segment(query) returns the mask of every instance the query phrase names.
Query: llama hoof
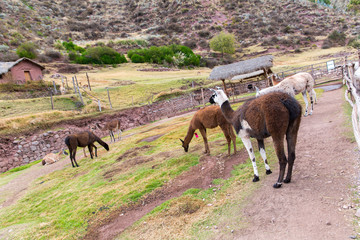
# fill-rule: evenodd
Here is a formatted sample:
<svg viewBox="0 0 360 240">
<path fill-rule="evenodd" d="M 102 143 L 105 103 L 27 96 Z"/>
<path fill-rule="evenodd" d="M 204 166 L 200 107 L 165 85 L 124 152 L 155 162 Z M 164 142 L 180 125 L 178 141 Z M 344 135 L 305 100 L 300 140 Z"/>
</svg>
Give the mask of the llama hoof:
<svg viewBox="0 0 360 240">
<path fill-rule="evenodd" d="M 291 181 L 291 179 L 286 179 L 285 178 L 284 183 L 290 183 Z"/>
<path fill-rule="evenodd" d="M 259 177 L 255 175 L 254 174 L 253 182 L 258 182 L 259 181 Z"/>
<path fill-rule="evenodd" d="M 282 185 L 282 183 L 278 183 L 278 182 L 274 184 L 273 187 L 276 188 L 280 188 Z"/>
<path fill-rule="evenodd" d="M 268 175 L 272 173 L 273 172 L 269 169 L 270 170 L 266 170 L 266 174 Z"/>
</svg>

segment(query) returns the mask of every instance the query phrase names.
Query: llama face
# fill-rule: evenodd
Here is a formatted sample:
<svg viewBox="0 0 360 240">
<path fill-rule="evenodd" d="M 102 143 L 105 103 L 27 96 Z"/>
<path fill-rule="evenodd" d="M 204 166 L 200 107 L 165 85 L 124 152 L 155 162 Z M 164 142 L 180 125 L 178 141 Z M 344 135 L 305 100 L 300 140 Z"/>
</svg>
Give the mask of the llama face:
<svg viewBox="0 0 360 240">
<path fill-rule="evenodd" d="M 180 140 L 182 143 L 182 147 L 183 147 L 185 152 L 188 152 L 189 147 L 188 143 L 187 146 L 181 138 Z"/>
<path fill-rule="evenodd" d="M 220 106 L 226 101 L 228 101 L 228 99 L 226 95 L 223 91 L 224 90 L 212 90 L 214 89 L 210 90 L 213 91 L 213 95 L 210 97 L 209 102 L 213 104 L 216 103 Z"/>
</svg>

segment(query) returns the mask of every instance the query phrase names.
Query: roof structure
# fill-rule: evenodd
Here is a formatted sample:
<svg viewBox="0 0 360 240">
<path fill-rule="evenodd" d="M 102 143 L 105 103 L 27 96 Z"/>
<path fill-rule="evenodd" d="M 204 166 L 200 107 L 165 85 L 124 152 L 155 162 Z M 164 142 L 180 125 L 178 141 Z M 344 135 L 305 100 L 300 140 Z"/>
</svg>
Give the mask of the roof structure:
<svg viewBox="0 0 360 240">
<path fill-rule="evenodd" d="M 21 58 L 16 61 L 14 62 L 0 62 L 0 75 L 1 75 L 8 72 L 10 69 L 22 61 L 25 60 L 29 61 L 38 66 L 42 69 L 44 69 L 46 68 L 41 65 L 27 58 Z"/>
<path fill-rule="evenodd" d="M 259 73 L 255 75 L 254 75 L 257 71 L 271 68 L 273 65 L 273 56 L 271 55 L 267 55 L 259 57 L 255 58 L 234 63 L 226 65 L 219 66 L 214 68 L 210 74 L 209 79 L 212 80 L 217 80 L 232 79 L 234 76 L 245 75 L 246 78 L 248 78 L 247 74 L 250 77 L 260 75 L 264 73 Z M 241 77 L 243 78 L 236 78 L 239 79 L 243 79 L 245 77 L 243 76 Z"/>
</svg>

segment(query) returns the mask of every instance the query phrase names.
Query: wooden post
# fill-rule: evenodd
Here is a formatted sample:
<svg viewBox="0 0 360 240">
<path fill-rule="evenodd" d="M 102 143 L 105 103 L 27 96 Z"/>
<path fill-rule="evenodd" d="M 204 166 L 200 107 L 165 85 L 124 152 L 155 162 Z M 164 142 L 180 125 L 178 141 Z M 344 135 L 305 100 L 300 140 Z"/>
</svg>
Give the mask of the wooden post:
<svg viewBox="0 0 360 240">
<path fill-rule="evenodd" d="M 76 89 L 74 77 L 72 77 L 73 85 L 74 89 L 74 93 L 77 93 L 77 90 Z"/>
<path fill-rule="evenodd" d="M 111 99 L 110 98 L 109 91 L 108 87 L 106 87 L 108 96 L 108 98 L 110 105 L 111 110 L 112 108 Z"/>
<path fill-rule="evenodd" d="M 74 75 L 75 80 L 77 88 L 78 90 L 79 88 L 78 81 L 76 75 Z"/>
<path fill-rule="evenodd" d="M 191 92 L 189 95 L 190 95 L 191 106 L 193 107 L 193 100 Z"/>
<path fill-rule="evenodd" d="M 203 88 L 201 88 L 202 100 L 204 108 L 205 106 L 204 95 Z"/>
<path fill-rule="evenodd" d="M 82 100 L 82 95 L 80 91 L 78 86 L 77 85 L 77 90 L 79 94 L 80 99 L 82 104 L 84 105 L 83 98 Z"/>
<path fill-rule="evenodd" d="M 192 81 L 192 88 L 194 88 L 194 81 Z"/>
<path fill-rule="evenodd" d="M 66 81 L 67 89 L 69 89 L 67 77 L 65 77 Z"/>
<path fill-rule="evenodd" d="M 57 91 L 55 81 L 53 81 L 54 90 L 55 96 L 57 93 Z"/>
<path fill-rule="evenodd" d="M 86 71 L 86 75 L 88 83 L 88 87 L 91 92 L 91 88 L 89 78 L 87 73 Z"/>
<path fill-rule="evenodd" d="M 102 111 L 101 108 L 101 103 L 99 99 L 98 101 L 99 111 L 101 112 Z"/>
<path fill-rule="evenodd" d="M 53 98 L 53 94 L 52 91 L 50 91 L 51 103 L 52 110 L 54 110 Z"/>
<path fill-rule="evenodd" d="M 62 87 L 65 88 L 64 79 L 63 81 L 63 76 L 61 76 Z"/>
</svg>

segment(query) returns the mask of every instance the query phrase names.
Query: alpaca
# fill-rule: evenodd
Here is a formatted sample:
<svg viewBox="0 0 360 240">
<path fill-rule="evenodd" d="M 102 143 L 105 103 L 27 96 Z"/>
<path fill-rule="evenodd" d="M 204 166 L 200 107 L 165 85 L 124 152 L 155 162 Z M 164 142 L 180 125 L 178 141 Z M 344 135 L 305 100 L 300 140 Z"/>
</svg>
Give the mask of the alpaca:
<svg viewBox="0 0 360 240">
<path fill-rule="evenodd" d="M 83 131 L 85 132 L 81 132 L 67 136 L 65 139 L 65 143 L 69 149 L 71 163 L 74 168 L 75 166 L 79 167 L 75 159 L 77 147 L 85 147 L 87 146 L 89 150 L 91 158 L 93 159 L 93 148 L 95 148 L 95 155 L 97 158 L 97 148 L 94 144 L 95 141 L 99 143 L 101 145 L 108 151 L 109 151 L 109 146 L 97 136 L 93 133 L 89 131 Z"/>
<path fill-rule="evenodd" d="M 287 93 L 294 98 L 296 94 L 302 93 L 306 107 L 304 116 L 308 116 L 308 102 L 306 92 L 309 94 L 311 103 L 311 109 L 309 115 L 312 115 L 313 109 L 313 95 L 315 99 L 315 105 L 317 102 L 316 93 L 314 89 L 315 82 L 310 73 L 302 72 L 286 78 L 280 82 L 274 81 L 275 75 L 272 76 L 273 86 L 260 90 L 256 86 L 256 97 L 272 92 L 277 91 L 282 91 Z"/>
<path fill-rule="evenodd" d="M 115 119 L 111 121 L 106 123 L 102 128 L 99 123 L 96 123 L 92 129 L 93 130 L 95 130 L 97 128 L 103 131 L 109 130 L 109 136 L 110 134 L 111 141 L 111 143 L 113 139 L 115 143 L 115 141 L 114 132 L 118 131 L 118 140 L 122 138 L 121 137 L 122 132 L 120 126 L 121 126 L 120 121 L 120 120 Z"/>
<path fill-rule="evenodd" d="M 215 93 L 210 97 L 210 103 L 216 103 L 221 106 L 222 112 L 227 120 L 231 122 L 237 134 L 241 139 L 249 155 L 252 162 L 254 173 L 254 177 L 253 182 L 259 181 L 259 177 L 255 159 L 255 155 L 252 146 L 250 138 L 256 138 L 258 143 L 259 150 L 265 164 L 266 174 L 272 174 L 267 161 L 264 143 L 264 139 L 271 136 L 273 140 L 276 153 L 279 160 L 280 168 L 279 176 L 277 181 L 272 187 L 277 188 L 282 187 L 282 182 L 289 183 L 291 180 L 293 166 L 295 158 L 295 149 L 298 131 L 300 125 L 302 108 L 300 104 L 294 98 L 287 94 L 282 92 L 275 92 L 247 101 L 235 111 L 231 107 L 228 99 L 223 90 L 211 90 Z M 284 135 L 286 135 L 287 146 L 288 150 L 288 160 L 286 157 L 284 149 Z M 285 180 L 283 180 L 287 163 L 288 163 L 288 171 Z"/>
<path fill-rule="evenodd" d="M 54 154 L 56 153 L 50 153 L 45 156 L 44 157 L 42 161 L 42 165 L 49 165 L 54 163 L 60 160 L 60 158 L 61 154 L 68 155 L 68 153 L 64 151 L 64 149 L 61 150 L 63 151 L 59 151 L 61 152 Z"/>
<path fill-rule="evenodd" d="M 233 142 L 234 152 L 236 155 L 236 135 L 235 135 L 231 125 L 224 117 L 219 106 L 210 106 L 203 108 L 196 112 L 193 117 L 190 123 L 187 134 L 184 139 L 185 140 L 180 139 L 182 146 L 187 153 L 189 148 L 189 144 L 193 137 L 195 130 L 198 128 L 202 136 L 205 146 L 205 153 L 210 155 L 210 150 L 208 144 L 206 132 L 206 127 L 211 129 L 220 126 L 226 138 L 228 145 L 228 154 L 230 157 L 231 145 L 231 139 Z"/>
</svg>

